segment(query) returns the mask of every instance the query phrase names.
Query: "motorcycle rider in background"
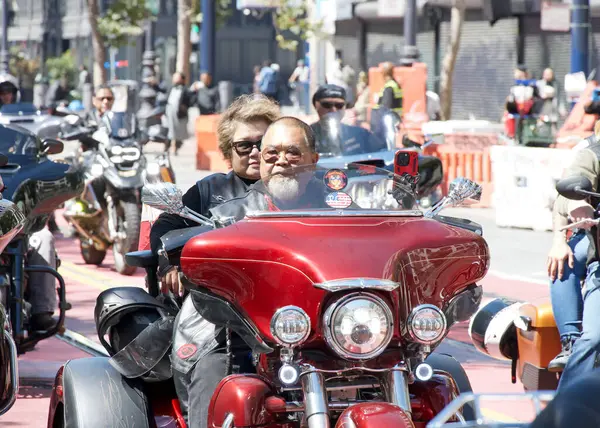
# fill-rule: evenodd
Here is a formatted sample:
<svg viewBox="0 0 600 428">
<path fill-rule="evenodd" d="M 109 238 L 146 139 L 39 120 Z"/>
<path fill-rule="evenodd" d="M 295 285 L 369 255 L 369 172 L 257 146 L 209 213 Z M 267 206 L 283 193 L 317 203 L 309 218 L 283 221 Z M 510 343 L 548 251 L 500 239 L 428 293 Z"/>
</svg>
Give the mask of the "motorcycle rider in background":
<svg viewBox="0 0 600 428">
<path fill-rule="evenodd" d="M 581 323 L 583 308 L 583 297 L 581 291 L 581 281 L 586 277 L 586 264 L 589 245 L 589 241 L 584 229 L 576 230 L 571 237 L 567 240 L 567 232 L 559 230 L 569 224 L 565 198 L 559 195 L 556 200 L 553 207 L 553 218 L 554 238 L 552 247 L 548 256 L 547 268 L 551 283 L 550 293 L 553 312 L 561 339 L 562 351 L 548 364 L 548 369 L 553 372 L 563 370 L 572 352 L 573 343 L 581 336 Z M 592 134 L 572 149 L 578 151 L 599 144 L 596 135 Z M 600 131 L 600 121 L 596 126 Z"/>
<path fill-rule="evenodd" d="M 587 260 L 587 271 L 583 291 L 583 308 L 581 326 L 581 336 L 574 342 L 571 355 L 560 378 L 559 391 L 563 390 L 575 380 L 584 377 L 597 368 L 600 349 L 600 262 L 598 242 L 599 234 L 598 226 L 594 222 L 582 223 L 580 228 L 586 230 L 590 248 Z M 588 178 L 592 184 L 592 191 L 597 193 L 600 176 L 600 144 L 594 143 L 576 153 L 573 163 L 565 172 L 564 177 L 581 176 Z M 566 212 L 572 220 L 577 222 L 596 218 L 596 209 L 600 203 L 600 198 L 591 197 L 586 200 L 577 201 L 559 197 L 555 203 L 557 212 Z M 600 130 L 600 122 L 595 127 L 596 135 Z"/>
<path fill-rule="evenodd" d="M 111 88 L 106 85 L 102 85 L 97 88 L 93 101 L 94 108 L 89 112 L 88 112 L 84 118 L 85 123 L 92 127 L 100 125 L 104 114 L 112 109 L 114 102 L 114 94 Z M 81 141 L 81 151 L 84 152 L 91 148 L 85 141 Z"/>
<path fill-rule="evenodd" d="M 32 307 L 32 314 L 31 323 L 34 330 L 43 331 L 50 329 L 57 323 L 53 316 L 57 306 L 56 281 L 55 277 L 51 274 L 36 272 L 27 273 L 27 286 L 29 290 L 29 302 Z M 28 264 L 46 266 L 56 269 L 57 261 L 54 236 L 47 227 L 30 235 L 29 241 Z M 4 73 L 0 78 L 0 105 L 10 104 L 19 102 L 20 96 L 17 79 L 13 76 Z"/>
</svg>

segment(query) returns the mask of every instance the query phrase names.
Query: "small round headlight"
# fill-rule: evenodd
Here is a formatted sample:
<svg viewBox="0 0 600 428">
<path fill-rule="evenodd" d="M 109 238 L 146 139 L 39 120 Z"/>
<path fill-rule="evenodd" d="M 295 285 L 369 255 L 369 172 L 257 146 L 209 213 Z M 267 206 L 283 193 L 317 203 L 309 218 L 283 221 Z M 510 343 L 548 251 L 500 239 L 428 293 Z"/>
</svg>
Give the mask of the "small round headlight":
<svg viewBox="0 0 600 428">
<path fill-rule="evenodd" d="M 427 304 L 423 304 L 414 308 L 408 319 L 408 329 L 409 333 L 414 340 L 419 343 L 428 345 L 436 342 L 440 340 L 446 332 L 447 324 L 445 316 L 440 309 L 433 305 Z"/>
<path fill-rule="evenodd" d="M 347 295 L 329 307 L 324 315 L 325 333 L 325 338 L 330 347 L 341 356 L 350 359 L 366 360 L 375 357 L 385 350 L 392 337 L 393 331 L 393 317 L 388 305 L 381 299 L 374 295 L 358 293 Z"/>
<path fill-rule="evenodd" d="M 286 306 L 278 310 L 272 317 L 270 325 L 270 329 L 274 339 L 281 345 L 297 345 L 303 342 L 309 335 L 311 326 L 310 319 L 304 310 L 295 306 Z"/>
</svg>

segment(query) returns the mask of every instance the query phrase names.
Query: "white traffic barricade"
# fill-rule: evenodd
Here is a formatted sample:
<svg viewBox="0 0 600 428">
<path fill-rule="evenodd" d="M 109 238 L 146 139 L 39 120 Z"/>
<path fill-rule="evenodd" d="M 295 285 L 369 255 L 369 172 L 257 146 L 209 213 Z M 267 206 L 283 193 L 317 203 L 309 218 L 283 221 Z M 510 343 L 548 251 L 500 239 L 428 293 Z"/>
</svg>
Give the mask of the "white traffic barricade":
<svg viewBox="0 0 600 428">
<path fill-rule="evenodd" d="M 489 148 L 492 164 L 493 190 L 493 205 L 496 215 L 496 224 L 501 227 L 509 227 L 524 228 L 542 231 L 552 230 L 552 207 L 557 195 L 555 188 L 557 182 L 562 176 L 564 169 L 569 166 L 576 152 L 566 149 L 536 148 L 512 146 L 493 146 Z"/>
</svg>

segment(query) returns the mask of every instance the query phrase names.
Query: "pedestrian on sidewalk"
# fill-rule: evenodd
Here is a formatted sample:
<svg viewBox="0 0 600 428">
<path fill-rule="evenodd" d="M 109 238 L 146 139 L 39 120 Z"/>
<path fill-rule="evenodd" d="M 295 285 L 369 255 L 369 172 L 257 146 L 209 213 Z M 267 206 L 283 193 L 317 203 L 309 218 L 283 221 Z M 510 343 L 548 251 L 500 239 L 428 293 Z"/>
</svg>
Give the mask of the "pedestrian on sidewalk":
<svg viewBox="0 0 600 428">
<path fill-rule="evenodd" d="M 308 114 L 308 101 L 309 71 L 309 67 L 305 66 L 304 60 L 301 59 L 297 61 L 297 66 L 288 80 L 290 89 L 292 89 L 294 94 L 293 101 L 295 108 L 301 112 Z"/>
<path fill-rule="evenodd" d="M 168 131 L 168 138 L 171 142 L 169 148 L 174 145 L 175 154 L 177 154 L 185 139 L 188 137 L 187 125 L 188 119 L 188 113 L 189 107 L 193 104 L 192 99 L 192 95 L 185 84 L 185 75 L 179 71 L 173 74 L 172 86 L 169 92 L 165 115 Z"/>
</svg>

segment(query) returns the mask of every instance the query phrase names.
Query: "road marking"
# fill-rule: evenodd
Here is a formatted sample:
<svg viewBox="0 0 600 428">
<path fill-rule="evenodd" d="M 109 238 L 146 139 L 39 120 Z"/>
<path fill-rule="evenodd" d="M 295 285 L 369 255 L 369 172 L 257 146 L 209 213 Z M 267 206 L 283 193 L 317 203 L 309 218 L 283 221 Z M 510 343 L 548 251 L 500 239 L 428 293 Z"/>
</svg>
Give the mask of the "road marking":
<svg viewBox="0 0 600 428">
<path fill-rule="evenodd" d="M 110 288 L 110 287 L 103 283 L 102 283 L 70 269 L 67 264 L 63 262 L 59 269 L 59 273 L 65 277 L 81 284 L 91 286 L 103 290 Z M 67 285 L 67 291 L 68 289 L 68 283 Z"/>
<path fill-rule="evenodd" d="M 485 408 L 481 408 L 482 412 L 484 416 L 488 419 L 492 421 L 503 422 L 523 422 L 516 419 L 514 418 L 509 416 L 504 413 L 500 412 L 491 409 Z"/>
<path fill-rule="evenodd" d="M 525 276 L 509 274 L 502 272 L 494 270 L 488 270 L 488 274 L 502 279 L 516 281 L 525 282 L 534 284 L 539 285 L 549 286 L 549 280 L 545 280 L 537 279 Z"/>
</svg>

